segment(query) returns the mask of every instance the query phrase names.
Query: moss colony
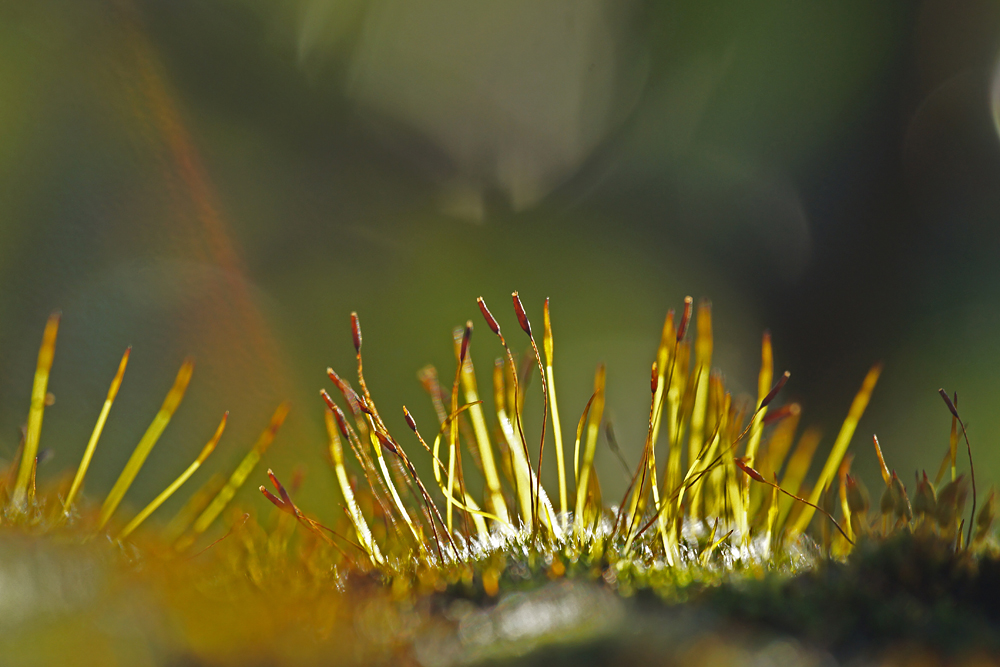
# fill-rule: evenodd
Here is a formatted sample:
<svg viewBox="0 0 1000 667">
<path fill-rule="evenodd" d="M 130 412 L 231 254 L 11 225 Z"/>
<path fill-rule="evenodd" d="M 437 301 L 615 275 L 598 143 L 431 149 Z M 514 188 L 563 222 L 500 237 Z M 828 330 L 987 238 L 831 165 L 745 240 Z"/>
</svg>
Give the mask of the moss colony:
<svg viewBox="0 0 1000 667">
<path fill-rule="evenodd" d="M 331 392 L 321 391 L 328 435 L 327 450 L 342 504 L 316 513 L 294 501 L 300 479 L 283 480 L 256 467 L 289 410 L 281 404 L 263 433 L 230 476 L 214 476 L 193 493 L 174 519 L 152 527 L 143 522 L 196 472 L 224 433 L 225 416 L 198 457 L 149 506 L 128 517 L 119 505 L 186 392 L 193 366 L 185 362 L 158 413 L 104 501 L 96 504 L 80 492 L 129 359 L 126 350 L 78 469 L 36 484 L 39 442 L 59 322 L 53 315 L 44 331 L 26 429 L 18 454 L 0 477 L 0 646 L 7 664 L 406 664 L 445 665 L 511 661 L 524 663 L 815 664 L 925 660 L 988 662 L 999 650 L 1000 568 L 991 534 L 994 496 L 977 497 L 970 447 L 954 396 L 941 392 L 953 425 L 950 444 L 933 479 L 923 472 L 909 489 L 883 459 L 877 439 L 863 455 L 877 457 L 884 483 L 874 500 L 851 471 L 850 443 L 880 374 L 878 364 L 866 375 L 826 461 L 810 476 L 819 437 L 813 429 L 799 433 L 800 408 L 778 398 L 789 373 L 774 377 L 770 337 L 764 334 L 756 402 L 745 406 L 726 391 L 721 373 L 712 370 L 711 308 L 686 300 L 679 318 L 668 312 L 650 378 L 649 417 L 641 456 L 623 498 L 606 498 L 594 463 L 605 404 L 605 369 L 597 368 L 592 395 L 577 423 L 564 429 L 557 399 L 552 327 L 546 299 L 540 348 L 517 292 L 512 304 L 530 352 L 519 361 L 483 299 L 477 305 L 501 352 L 484 393 L 469 355 L 473 323 L 454 333 L 456 369 L 444 382 L 431 366 L 418 375 L 437 412 L 438 424 L 420 425 L 402 408 L 411 433 L 390 434 L 363 375 L 361 323 L 351 314 L 358 387 L 330 368 Z M 524 436 L 525 388 L 535 371 L 540 377 L 543 420 L 538 441 Z M 232 503 L 235 493 L 251 479 L 274 508 L 263 516 Z M 542 464 L 554 455 L 557 487 L 541 484 Z M 968 450 L 969 472 L 958 473 L 959 444 Z"/>
</svg>

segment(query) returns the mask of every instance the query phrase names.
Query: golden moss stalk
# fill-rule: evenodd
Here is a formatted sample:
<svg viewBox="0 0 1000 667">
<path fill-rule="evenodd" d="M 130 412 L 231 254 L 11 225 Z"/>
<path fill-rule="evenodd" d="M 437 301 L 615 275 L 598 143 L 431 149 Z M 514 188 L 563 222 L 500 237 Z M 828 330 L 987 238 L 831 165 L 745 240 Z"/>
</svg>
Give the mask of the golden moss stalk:
<svg viewBox="0 0 1000 667">
<path fill-rule="evenodd" d="M 475 439 L 478 450 L 488 494 L 490 501 L 488 506 L 504 525 L 510 523 L 490 440 L 487 424 L 478 391 L 478 387 L 471 355 L 467 353 L 461 366 L 461 382 L 466 404 L 471 405 L 468 412 L 472 422 Z M 457 342 L 460 348 L 461 338 Z"/>
<path fill-rule="evenodd" d="M 689 460 L 693 460 L 701 450 L 704 444 L 704 432 L 707 413 L 709 392 L 709 379 L 711 372 L 711 360 L 714 346 L 711 317 L 711 306 L 706 300 L 699 304 L 696 317 L 695 360 L 695 367 L 692 377 L 694 384 L 694 401 L 690 421 L 690 433 L 688 446 Z M 697 484 L 692 491 L 691 512 L 694 517 L 701 516 L 702 484 Z"/>
<path fill-rule="evenodd" d="M 513 420 L 517 428 L 517 441 L 520 445 L 520 452 L 513 454 L 515 470 L 519 492 L 524 493 L 523 487 L 527 487 L 529 502 L 526 512 L 522 507 L 522 520 L 533 533 L 537 520 L 535 512 L 536 508 L 530 463 L 530 459 L 521 421 L 520 394 L 516 365 L 511 351 L 496 320 L 487 306 L 484 300 L 481 296 L 476 300 L 480 310 L 490 329 L 500 340 L 505 352 L 510 366 L 512 387 L 510 404 L 513 411 Z M 507 437 L 508 444 L 512 452 L 517 448 L 514 437 Z"/>
<path fill-rule="evenodd" d="M 379 565 L 384 562 L 383 556 L 373 538 L 366 521 L 357 503 L 347 476 L 344 460 L 342 444 L 335 425 L 333 411 L 328 409 L 324 414 L 325 423 L 329 441 L 329 449 L 335 472 L 341 492 L 345 500 L 347 511 L 359 540 L 374 564 Z M 324 391 L 324 398 L 329 399 Z"/>
<path fill-rule="evenodd" d="M 125 540 L 139 526 L 193 475 L 215 449 L 224 431 L 229 413 L 226 412 L 211 439 L 203 448 L 194 462 L 176 479 L 130 521 L 115 538 L 119 541 Z"/>
<path fill-rule="evenodd" d="M 61 315 L 57 311 L 49 317 L 44 331 L 42 344 L 39 351 L 32 391 L 25 444 L 12 497 L 12 502 L 15 508 L 22 508 L 26 501 L 29 485 L 32 481 L 38 449 L 46 400 L 49 376 L 54 357 L 57 336 Z"/>
<path fill-rule="evenodd" d="M 549 298 L 546 298 L 544 303 L 543 318 L 544 329 L 543 338 L 543 347 L 545 355 L 545 369 L 553 426 L 553 432 L 557 463 L 557 470 L 559 489 L 560 513 L 568 512 L 568 501 L 565 468 L 565 462 L 562 433 L 555 383 L 553 366 L 554 350 L 554 343 L 551 324 L 549 304 Z"/>
<path fill-rule="evenodd" d="M 160 409 L 145 433 L 140 440 L 105 500 L 100 512 L 97 529 L 101 530 L 105 526 L 125 495 L 149 454 L 159 439 L 182 400 L 193 373 L 194 363 L 189 357 L 182 365 Z"/>
<path fill-rule="evenodd" d="M 195 521 L 187 535 L 181 537 L 175 545 L 175 550 L 182 551 L 189 547 L 214 521 L 232 499 L 236 492 L 240 489 L 263 455 L 274 440 L 278 430 L 284 422 L 290 408 L 289 403 L 283 402 L 276 409 L 267 428 L 263 431 L 256 442 L 231 475 L 226 483 L 211 502 Z"/>
<path fill-rule="evenodd" d="M 800 534 L 808 525 L 813 515 L 813 507 L 817 504 L 839 466 L 846 452 L 858 423 L 865 411 L 882 369 L 882 364 L 878 363 L 871 368 L 863 381 L 862 386 L 852 403 L 847 416 L 835 441 L 829 456 L 809 497 L 810 505 L 805 508 L 791 529 L 792 535 Z"/>
<path fill-rule="evenodd" d="M 132 347 L 128 347 L 123 355 L 116 373 L 110 386 L 106 399 L 92 433 L 64 503 L 65 512 L 69 513 L 77 495 L 81 489 L 86 473 L 114 401 L 121 385 Z"/>
<path fill-rule="evenodd" d="M 574 535 L 578 541 L 582 540 L 589 522 L 586 515 L 588 493 L 590 485 L 590 478 L 593 473 L 593 465 L 600 425 L 603 415 L 605 397 L 606 367 L 601 363 L 596 371 L 594 383 L 594 394 L 590 405 L 586 444 L 582 463 L 580 467 L 577 484 L 574 523 Z M 579 452 L 579 436 L 577 440 Z"/>
</svg>

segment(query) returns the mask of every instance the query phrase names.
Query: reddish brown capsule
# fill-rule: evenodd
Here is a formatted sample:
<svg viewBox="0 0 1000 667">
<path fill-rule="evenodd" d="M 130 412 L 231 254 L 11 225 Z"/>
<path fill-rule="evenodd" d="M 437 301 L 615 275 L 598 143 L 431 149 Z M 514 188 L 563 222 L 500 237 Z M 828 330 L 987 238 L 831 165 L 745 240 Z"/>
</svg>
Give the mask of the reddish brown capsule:
<svg viewBox="0 0 1000 667">
<path fill-rule="evenodd" d="M 404 417 L 407 424 L 409 428 L 415 432 L 417 431 L 417 426 L 415 421 L 405 406 L 403 406 Z"/>
<path fill-rule="evenodd" d="M 651 378 L 650 387 L 651 385 L 651 393 L 655 394 L 658 388 L 658 383 L 659 379 L 658 374 L 658 366 L 655 360 L 652 365 Z"/>
<path fill-rule="evenodd" d="M 345 439 L 349 439 L 349 434 L 346 419 L 341 409 L 335 404 L 330 404 L 337 422 L 338 428 Z"/>
<path fill-rule="evenodd" d="M 466 325 L 462 340 L 460 351 L 460 356 L 459 363 L 462 364 L 466 359 L 471 336 L 473 329 L 473 324 L 470 319 L 466 324 Z"/>
<path fill-rule="evenodd" d="M 357 412 L 357 410 L 362 409 L 362 402 L 361 398 L 348 382 L 342 379 L 332 368 L 328 368 L 327 373 L 330 378 L 335 384 L 348 403 L 353 412 Z M 369 414 L 371 414 L 368 410 L 363 410 Z"/>
<path fill-rule="evenodd" d="M 258 487 L 260 491 L 270 502 L 283 511 L 290 513 L 290 509 L 283 502 L 283 501 L 275 496 L 262 485 Z"/>
<path fill-rule="evenodd" d="M 512 294 L 512 298 L 518 321 L 522 329 L 531 337 L 531 327 L 522 303 L 516 290 Z"/>
<path fill-rule="evenodd" d="M 677 333 L 677 341 L 680 342 L 684 339 L 691 318 L 693 303 L 693 298 L 690 296 L 686 296 L 684 302 L 684 308 L 680 324 Z"/>
<path fill-rule="evenodd" d="M 362 342 L 362 337 L 359 320 L 358 316 L 356 312 L 351 312 L 351 322 L 353 343 L 356 353 L 360 353 Z"/>
<path fill-rule="evenodd" d="M 940 388 L 938 391 L 952 415 L 956 418 L 958 418 L 958 414 L 955 405 L 944 389 Z"/>
<path fill-rule="evenodd" d="M 331 410 L 336 411 L 336 405 L 325 389 L 320 389 L 321 396 L 328 406 Z"/>
<path fill-rule="evenodd" d="M 390 452 L 394 454 L 398 454 L 395 444 L 385 435 L 377 430 L 375 430 L 375 434 L 383 448 Z"/>
<path fill-rule="evenodd" d="M 499 326 L 486 305 L 484 300 L 481 296 L 477 298 L 477 303 L 489 327 L 493 333 L 499 336 L 501 335 Z"/>
<path fill-rule="evenodd" d="M 790 377 L 790 371 L 785 371 L 781 378 L 780 378 L 761 402 L 760 409 L 767 407 L 777 395 L 786 383 Z"/>
<path fill-rule="evenodd" d="M 753 479 L 762 483 L 767 483 L 763 476 L 753 468 L 749 466 L 745 457 L 738 457 L 734 459 L 735 464 L 745 473 Z"/>
<path fill-rule="evenodd" d="M 327 372 L 328 376 L 334 383 L 340 392 L 346 394 L 349 389 L 352 393 L 353 392 L 348 383 L 341 378 L 333 369 L 328 367 Z"/>
<path fill-rule="evenodd" d="M 292 505 L 289 495 L 283 485 L 279 481 L 271 469 L 267 469 L 267 474 L 273 484 L 278 491 L 284 503 L 290 506 Z"/>
</svg>

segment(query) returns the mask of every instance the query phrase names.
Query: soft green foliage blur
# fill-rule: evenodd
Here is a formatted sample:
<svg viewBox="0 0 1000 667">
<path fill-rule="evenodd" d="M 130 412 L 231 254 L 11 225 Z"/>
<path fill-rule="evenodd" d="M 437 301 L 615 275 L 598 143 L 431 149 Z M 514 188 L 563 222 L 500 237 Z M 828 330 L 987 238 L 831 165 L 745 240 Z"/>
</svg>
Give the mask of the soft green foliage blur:
<svg viewBox="0 0 1000 667">
<path fill-rule="evenodd" d="M 986 444 L 1000 427 L 992 412 L 996 295 L 902 279 L 906 292 L 880 276 L 836 290 L 824 286 L 825 277 L 868 272 L 855 250 L 899 236 L 899 253 L 907 253 L 906 229 L 917 235 L 980 206 L 965 238 L 973 247 L 990 218 L 983 174 L 969 176 L 966 190 L 942 205 L 941 222 L 909 225 L 911 202 L 900 193 L 874 203 L 868 220 L 838 208 L 837 195 L 901 158 L 859 148 L 872 142 L 904 61 L 931 77 L 906 94 L 922 100 L 957 71 L 984 66 L 995 29 L 949 33 L 942 3 L 761 0 L 650 2 L 609 0 L 471 3 L 449 0 L 302 0 L 296 4 L 218 0 L 0 3 L 0 457 L 12 456 L 27 408 L 35 352 L 48 311 L 64 311 L 42 444 L 57 453 L 53 470 L 76 464 L 124 346 L 134 345 L 132 361 L 89 478 L 91 491 L 104 494 L 148 423 L 186 353 L 198 358 L 191 391 L 139 479 L 130 503 L 142 505 L 195 456 L 225 408 L 232 411 L 229 429 L 207 469 L 233 466 L 282 398 L 294 401 L 290 420 L 264 463 L 284 472 L 300 461 L 310 466 L 302 497 L 321 508 L 334 491 L 323 461 L 320 389 L 328 364 L 349 377 L 353 368 L 348 313 L 362 316 L 368 381 L 389 425 L 403 433 L 402 403 L 430 430 L 435 417 L 414 376 L 429 361 L 452 374 L 451 328 L 474 320 L 473 354 L 484 386 L 498 348 L 473 303 L 482 294 L 506 327 L 517 333 L 508 295 L 517 288 L 539 324 L 542 299 L 551 296 L 560 400 L 567 438 L 588 396 L 596 363 L 609 363 L 608 411 L 631 464 L 639 457 L 648 406 L 648 371 L 664 314 L 687 294 L 714 300 L 717 343 L 715 361 L 736 388 L 754 392 L 761 330 L 773 327 L 778 366 L 794 372 L 788 391 L 827 429 L 827 447 L 866 369 L 878 357 L 889 365 L 856 441 L 858 468 L 875 475 L 867 439 L 877 429 L 888 456 L 936 469 L 950 423 L 934 395 L 940 383 L 960 390 L 987 479 L 1000 471 Z M 987 27 L 997 11 L 984 3 L 969 3 L 960 20 Z M 933 179 L 918 163 L 901 169 L 902 194 Z M 987 163 L 998 150 L 991 122 L 973 136 Z M 174 126 L 148 92 L 159 85 L 176 115 Z M 988 268 L 972 268 L 969 283 L 1000 285 Z M 220 237 L 233 248 L 237 264 L 219 263 Z M 850 323 L 856 298 L 866 299 L 865 322 Z M 910 136 L 951 137 L 934 123 Z M 884 209 L 897 211 L 902 222 L 877 226 Z M 988 120 L 988 76 L 981 85 L 983 112 Z M 206 223 L 204 201 L 218 214 L 219 225 Z M 603 444 L 598 459 L 617 465 Z"/>
</svg>

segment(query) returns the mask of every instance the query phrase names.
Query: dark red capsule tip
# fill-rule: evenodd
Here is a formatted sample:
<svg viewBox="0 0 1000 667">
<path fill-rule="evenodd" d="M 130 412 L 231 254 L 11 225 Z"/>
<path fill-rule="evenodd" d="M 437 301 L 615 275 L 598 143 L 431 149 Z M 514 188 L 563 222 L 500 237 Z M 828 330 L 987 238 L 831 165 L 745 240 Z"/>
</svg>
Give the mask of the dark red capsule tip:
<svg viewBox="0 0 1000 667">
<path fill-rule="evenodd" d="M 531 337 L 531 327 L 522 303 L 516 290 L 512 294 L 512 298 L 518 321 L 522 329 Z"/>
<path fill-rule="evenodd" d="M 764 477 L 759 472 L 749 465 L 747 459 L 744 457 L 738 457 L 733 460 L 739 468 L 746 474 L 756 481 L 763 483 L 767 483 Z"/>
<path fill-rule="evenodd" d="M 652 365 L 651 380 L 650 384 L 651 388 L 651 393 L 655 394 L 658 388 L 658 383 L 659 379 L 658 374 L 658 366 L 655 360 Z"/>
<path fill-rule="evenodd" d="M 952 415 L 957 418 L 958 418 L 957 410 L 952 400 L 944 389 L 940 387 L 939 393 L 942 397 Z"/>
<path fill-rule="evenodd" d="M 341 409 L 335 404 L 331 403 L 330 406 L 333 411 L 339 429 L 344 438 L 349 438 L 346 419 Z"/>
<path fill-rule="evenodd" d="M 493 333 L 499 336 L 500 334 L 500 327 L 485 303 L 484 299 L 481 296 L 477 298 L 477 303 L 489 327 Z"/>
<path fill-rule="evenodd" d="M 410 429 L 416 432 L 417 426 L 415 421 L 405 406 L 403 406 L 404 417 L 407 424 Z"/>
<path fill-rule="evenodd" d="M 375 432 L 376 436 L 383 448 L 392 453 L 397 453 L 397 450 L 394 444 L 387 436 L 380 432 L 381 431 L 376 430 Z"/>
<path fill-rule="evenodd" d="M 776 383 L 762 401 L 760 407 L 761 409 L 769 405 L 787 382 L 790 376 L 790 372 L 786 370 L 780 379 Z"/>
<path fill-rule="evenodd" d="M 283 501 L 275 496 L 264 486 L 260 484 L 259 491 L 263 494 L 266 499 L 277 507 L 284 510 L 285 508 Z"/>
</svg>

